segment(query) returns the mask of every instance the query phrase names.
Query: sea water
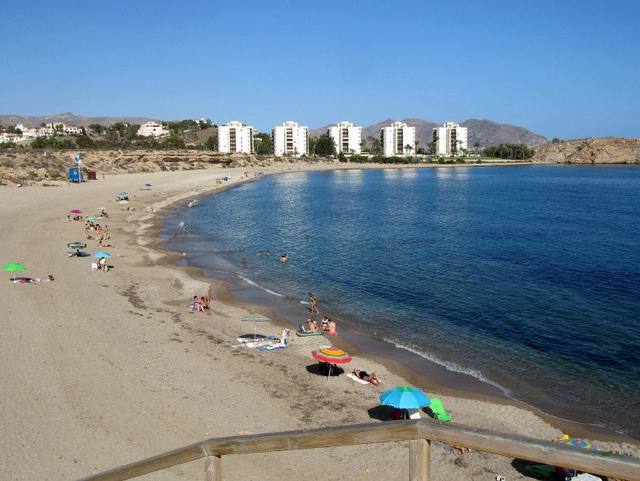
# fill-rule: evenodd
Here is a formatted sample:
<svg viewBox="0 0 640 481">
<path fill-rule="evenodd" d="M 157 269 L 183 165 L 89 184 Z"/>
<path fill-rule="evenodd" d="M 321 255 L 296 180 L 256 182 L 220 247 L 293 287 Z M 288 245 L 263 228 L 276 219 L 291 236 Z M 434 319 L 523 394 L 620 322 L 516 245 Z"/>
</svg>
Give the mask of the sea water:
<svg viewBox="0 0 640 481">
<path fill-rule="evenodd" d="M 480 166 L 456 168 L 356 170 L 320 172 L 290 172 L 240 184 L 218 195 L 207 196 L 191 208 L 180 208 L 168 216 L 162 235 L 169 240 L 167 248 L 189 252 L 184 262 L 203 268 L 208 276 L 239 280 L 269 296 L 298 306 L 300 323 L 308 317 L 308 291 L 317 296 L 322 314 L 328 314 L 352 333 L 386 341 L 446 367 L 449 371 L 466 373 L 500 388 L 505 394 L 560 417 L 611 428 L 640 439 L 640 168 L 631 166 Z M 279 262 L 285 252 L 290 261 Z"/>
</svg>

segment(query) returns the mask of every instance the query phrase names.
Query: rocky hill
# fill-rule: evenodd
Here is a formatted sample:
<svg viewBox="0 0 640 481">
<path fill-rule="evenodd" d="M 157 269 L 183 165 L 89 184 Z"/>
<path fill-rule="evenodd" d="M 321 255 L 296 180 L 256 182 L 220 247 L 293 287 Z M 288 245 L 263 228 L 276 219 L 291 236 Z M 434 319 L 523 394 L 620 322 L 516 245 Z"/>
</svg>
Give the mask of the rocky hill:
<svg viewBox="0 0 640 481">
<path fill-rule="evenodd" d="M 288 168 L 297 163 L 332 162 L 332 159 L 321 158 L 283 159 L 272 156 L 258 156 L 246 154 L 228 154 L 210 151 L 190 150 L 90 150 L 81 152 L 81 167 L 87 170 L 96 172 L 98 180 L 102 175 L 164 171 L 183 171 L 225 167 L 246 167 L 249 171 L 276 164 Z M 76 166 L 75 157 L 78 151 L 58 150 L 0 150 L 0 185 L 8 185 L 15 184 L 52 186 L 66 184 L 69 169 Z"/>
<path fill-rule="evenodd" d="M 471 148 L 477 143 L 481 148 L 489 146 L 504 144 L 523 144 L 529 147 L 534 147 L 545 144 L 550 141 L 544 137 L 536 134 L 524 128 L 507 124 L 501 124 L 488 120 L 481 120 L 471 119 L 463 122 L 460 125 L 468 128 L 468 146 Z"/>
<path fill-rule="evenodd" d="M 468 147 L 472 148 L 476 143 L 482 148 L 501 144 L 522 143 L 530 147 L 535 147 L 547 143 L 547 139 L 524 128 L 506 124 L 501 124 L 488 120 L 469 119 L 459 124 L 468 128 Z M 419 143 L 417 147 L 426 147 L 433 137 L 433 128 L 441 124 L 414 118 L 408 118 L 401 121 L 408 125 L 416 128 L 416 139 Z M 388 119 L 363 128 L 363 139 L 370 137 L 379 138 L 381 128 L 389 125 L 395 120 Z M 310 131 L 310 137 L 317 137 L 327 132 L 328 126 Z"/>
<path fill-rule="evenodd" d="M 640 140 L 625 138 L 587 138 L 578 140 L 549 143 L 534 149 L 535 155 L 530 161 L 540 163 L 573 164 L 640 164 Z"/>
</svg>

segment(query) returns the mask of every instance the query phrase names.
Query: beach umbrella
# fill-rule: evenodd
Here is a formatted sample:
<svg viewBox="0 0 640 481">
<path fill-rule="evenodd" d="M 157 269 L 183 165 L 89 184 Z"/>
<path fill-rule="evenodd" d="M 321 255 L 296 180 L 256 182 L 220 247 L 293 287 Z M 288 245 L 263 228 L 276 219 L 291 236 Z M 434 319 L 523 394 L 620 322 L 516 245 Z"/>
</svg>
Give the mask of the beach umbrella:
<svg viewBox="0 0 640 481">
<path fill-rule="evenodd" d="M 98 210 L 102 211 L 107 209 L 107 207 L 103 206 L 101 206 L 97 208 Z"/>
<path fill-rule="evenodd" d="M 128 195 L 128 192 L 124 192 L 125 191 L 121 192 L 117 195 Z"/>
<path fill-rule="evenodd" d="M 94 216 L 86 216 L 85 219 L 85 221 L 95 222 L 98 219 Z"/>
<path fill-rule="evenodd" d="M 24 270 L 27 268 L 26 267 L 18 263 L 12 263 L 5 265 L 3 268 L 4 271 L 15 271 Z M 13 279 L 15 282 L 16 277 L 15 278 L 15 274 Z"/>
<path fill-rule="evenodd" d="M 241 321 L 246 322 L 251 322 L 255 323 L 262 322 L 267 322 L 271 319 L 267 317 L 262 315 L 256 314 L 251 314 L 253 315 L 249 315 L 242 318 Z M 254 324 L 254 341 L 256 340 L 257 330 L 257 324 Z"/>
<path fill-rule="evenodd" d="M 391 406 L 400 409 L 418 409 L 431 403 L 428 397 L 419 389 L 412 387 L 402 386 L 387 391 L 379 396 L 380 400 L 383 405 Z"/>
<path fill-rule="evenodd" d="M 68 247 L 72 249 L 79 249 L 86 248 L 87 246 L 87 244 L 82 242 L 77 241 L 75 242 L 71 242 L 67 244 Z"/>
<path fill-rule="evenodd" d="M 341 349 L 329 346 L 323 346 L 316 350 L 312 351 L 312 356 L 320 362 L 324 362 L 329 364 L 329 370 L 327 379 L 331 378 L 330 377 L 333 365 L 338 364 L 344 364 L 350 362 L 353 358 L 347 353 Z"/>
<path fill-rule="evenodd" d="M 81 214 L 82 212 L 82 211 L 78 209 L 75 209 L 68 211 L 73 214 Z"/>
<path fill-rule="evenodd" d="M 153 184 L 147 183 L 143 185 L 146 187 L 151 187 L 152 185 Z"/>
<path fill-rule="evenodd" d="M 100 252 L 93 254 L 93 257 L 96 258 L 111 257 L 111 255 L 107 253 L 103 252 Z"/>
<path fill-rule="evenodd" d="M 574 438 L 567 437 L 567 438 L 557 440 L 558 443 L 579 448 L 591 450 L 599 450 L 598 446 L 585 440 Z"/>
</svg>

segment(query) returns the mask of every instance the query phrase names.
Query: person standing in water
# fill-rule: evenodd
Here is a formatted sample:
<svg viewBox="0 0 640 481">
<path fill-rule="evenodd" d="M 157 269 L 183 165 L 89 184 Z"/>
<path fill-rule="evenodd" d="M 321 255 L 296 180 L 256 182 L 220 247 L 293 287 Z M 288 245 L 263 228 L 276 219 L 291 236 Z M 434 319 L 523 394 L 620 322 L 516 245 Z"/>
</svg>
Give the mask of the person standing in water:
<svg viewBox="0 0 640 481">
<path fill-rule="evenodd" d="M 319 313 L 319 311 L 317 307 L 317 300 L 315 296 L 310 292 L 309 291 L 309 295 L 311 302 L 311 312 L 312 314 L 317 313 Z"/>
</svg>

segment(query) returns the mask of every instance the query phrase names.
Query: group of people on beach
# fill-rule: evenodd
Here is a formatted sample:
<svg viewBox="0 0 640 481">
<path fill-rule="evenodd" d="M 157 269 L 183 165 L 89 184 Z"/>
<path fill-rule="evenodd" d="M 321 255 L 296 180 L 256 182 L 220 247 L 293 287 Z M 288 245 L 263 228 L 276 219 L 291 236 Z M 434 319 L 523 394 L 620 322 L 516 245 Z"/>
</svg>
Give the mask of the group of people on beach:
<svg viewBox="0 0 640 481">
<path fill-rule="evenodd" d="M 112 243 L 108 241 L 112 238 L 108 235 L 109 233 L 109 229 L 107 224 L 103 226 L 99 224 L 92 221 L 87 221 L 85 225 L 85 234 L 88 240 L 97 240 L 100 247 L 114 247 Z"/>
<path fill-rule="evenodd" d="M 336 325 L 335 321 L 325 316 L 322 320 L 319 328 L 316 321 L 310 318 L 306 321 L 306 327 L 309 332 L 318 332 L 321 330 L 328 333 L 328 334 L 335 335 L 337 334 L 336 329 Z"/>
<path fill-rule="evenodd" d="M 206 311 L 208 315 L 211 315 L 210 306 L 211 298 L 207 295 L 203 296 L 199 296 L 195 295 L 186 310 L 191 313 L 200 312 L 204 312 Z"/>
</svg>

